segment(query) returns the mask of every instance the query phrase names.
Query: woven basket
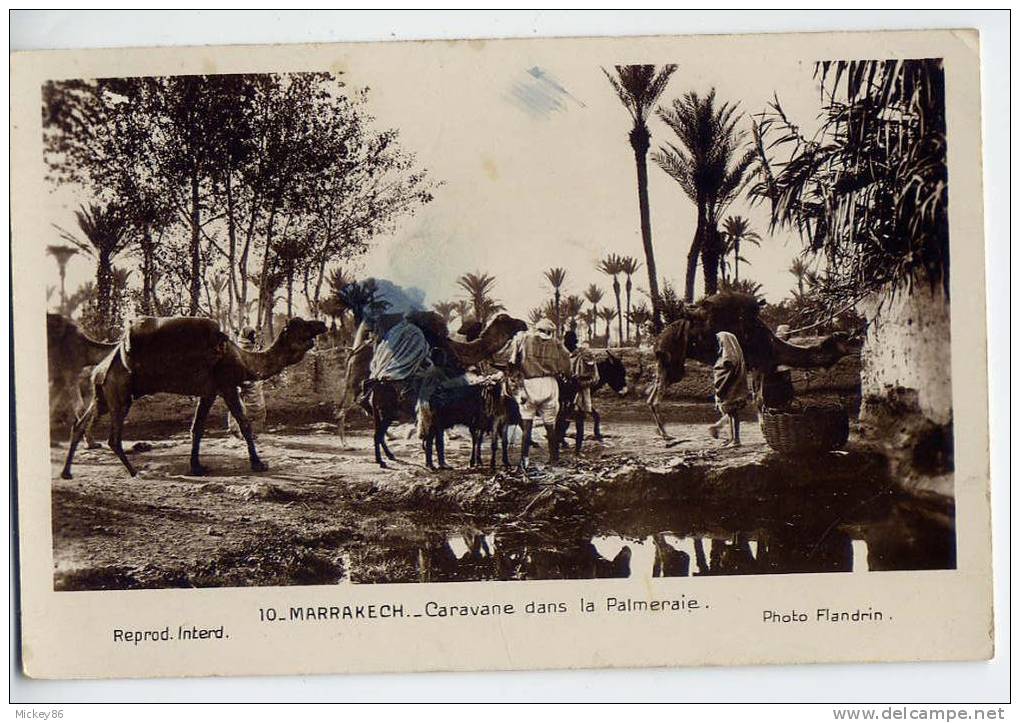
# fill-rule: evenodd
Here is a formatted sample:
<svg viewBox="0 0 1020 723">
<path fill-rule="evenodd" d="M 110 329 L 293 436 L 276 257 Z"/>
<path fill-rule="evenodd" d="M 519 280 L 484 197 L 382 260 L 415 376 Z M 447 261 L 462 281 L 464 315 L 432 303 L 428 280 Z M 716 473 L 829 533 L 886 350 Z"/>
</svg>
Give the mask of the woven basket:
<svg viewBox="0 0 1020 723">
<path fill-rule="evenodd" d="M 837 405 L 804 404 L 792 406 L 786 409 L 763 408 L 760 415 L 762 432 L 769 446 L 778 452 L 793 455 L 818 454 L 842 448 L 846 444 L 849 434 L 849 418 L 846 410 Z"/>
</svg>

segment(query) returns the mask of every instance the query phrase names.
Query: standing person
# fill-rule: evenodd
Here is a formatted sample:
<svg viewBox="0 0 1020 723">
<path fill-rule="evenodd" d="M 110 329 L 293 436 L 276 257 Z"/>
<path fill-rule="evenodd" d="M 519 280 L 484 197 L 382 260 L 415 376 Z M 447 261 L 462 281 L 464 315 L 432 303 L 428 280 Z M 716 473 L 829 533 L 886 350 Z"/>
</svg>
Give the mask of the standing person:
<svg viewBox="0 0 1020 723">
<path fill-rule="evenodd" d="M 580 455 L 584 434 L 584 426 L 585 416 L 594 413 L 592 397 L 592 389 L 599 383 L 600 379 L 596 361 L 587 344 L 583 343 L 578 345 L 576 334 L 573 339 L 565 338 L 565 345 L 571 356 L 571 374 L 578 388 L 574 403 L 576 435 L 575 440 L 575 453 Z"/>
<path fill-rule="evenodd" d="M 557 377 L 570 374 L 570 358 L 565 348 L 555 337 L 555 326 L 551 321 L 544 319 L 536 324 L 533 330 L 519 333 L 511 340 L 509 364 L 512 372 L 523 380 L 516 394 L 521 413 L 523 437 L 520 467 L 527 469 L 534 420 L 540 417 L 546 430 L 550 462 L 557 462 L 559 458 L 559 441 L 557 431 L 557 417 L 559 409 L 559 389 Z"/>
<path fill-rule="evenodd" d="M 574 353 L 578 346 L 577 324 L 575 320 L 572 319 L 568 329 L 564 335 L 563 341 L 566 349 L 572 354 Z"/>
<path fill-rule="evenodd" d="M 718 358 L 714 366 L 713 377 L 716 404 L 722 415 L 719 421 L 708 428 L 711 436 L 717 439 L 724 423 L 728 423 L 731 438 L 722 446 L 727 447 L 740 446 L 739 425 L 738 413 L 746 404 L 748 394 L 747 385 L 747 371 L 743 353 L 738 341 L 732 333 L 719 331 L 716 335 L 718 343 Z"/>
<path fill-rule="evenodd" d="M 264 429 L 266 420 L 266 407 L 262 381 L 243 382 L 240 387 L 240 399 L 246 415 L 252 424 L 253 436 Z M 238 345 L 243 349 L 249 351 L 258 351 L 260 347 L 256 330 L 246 326 L 242 330 L 238 340 Z M 240 429 L 233 415 L 228 414 L 227 419 L 228 431 L 235 437 L 243 439 Z"/>
</svg>

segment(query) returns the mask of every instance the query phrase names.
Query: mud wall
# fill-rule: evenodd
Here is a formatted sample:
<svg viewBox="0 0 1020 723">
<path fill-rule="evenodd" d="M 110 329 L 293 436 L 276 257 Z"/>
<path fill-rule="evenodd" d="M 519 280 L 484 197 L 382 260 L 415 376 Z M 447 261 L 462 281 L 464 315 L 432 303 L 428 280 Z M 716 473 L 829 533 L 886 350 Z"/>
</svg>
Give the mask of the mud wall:
<svg viewBox="0 0 1020 723">
<path fill-rule="evenodd" d="M 901 292 L 891 299 L 887 293 L 864 304 L 866 318 L 873 319 L 866 337 L 861 371 L 862 393 L 866 401 L 886 398 L 891 394 L 908 390 L 916 394 L 918 407 L 923 415 L 936 424 L 947 425 L 952 417 L 950 318 L 949 302 L 938 285 L 933 291 L 926 283 L 918 282 L 910 294 Z"/>
</svg>

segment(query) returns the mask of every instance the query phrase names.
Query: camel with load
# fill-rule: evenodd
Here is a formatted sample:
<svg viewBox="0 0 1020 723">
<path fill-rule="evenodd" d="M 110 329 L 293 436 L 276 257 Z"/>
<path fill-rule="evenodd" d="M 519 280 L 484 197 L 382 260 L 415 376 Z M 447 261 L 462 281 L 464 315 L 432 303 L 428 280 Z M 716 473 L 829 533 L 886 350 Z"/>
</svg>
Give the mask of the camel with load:
<svg viewBox="0 0 1020 723">
<path fill-rule="evenodd" d="M 789 394 L 779 384 L 771 385 L 779 366 L 798 368 L 815 368 L 832 366 L 843 357 L 857 351 L 859 347 L 845 333 L 835 333 L 812 345 L 795 345 L 778 338 L 760 318 L 760 302 L 752 295 L 736 292 L 724 292 L 707 297 L 685 311 L 684 316 L 667 325 L 657 339 L 654 348 L 657 366 L 654 380 L 647 399 L 658 433 L 665 439 L 670 439 L 662 422 L 659 407 L 667 387 L 683 378 L 687 358 L 711 365 L 715 363 L 718 348 L 716 333 L 726 330 L 736 336 L 743 351 L 753 392 L 756 407 L 775 406 L 788 402 L 789 398 L 769 398 L 772 389 L 779 390 L 780 397 Z"/>
<path fill-rule="evenodd" d="M 74 454 L 87 426 L 95 418 L 110 413 L 109 445 L 133 477 L 137 473 L 122 448 L 124 422 L 134 399 L 157 393 L 166 393 L 199 397 L 191 428 L 192 441 L 190 467 L 192 475 L 202 475 L 205 471 L 199 461 L 199 450 L 206 418 L 216 398 L 221 396 L 238 424 L 246 442 L 252 471 L 264 471 L 269 468 L 258 456 L 250 422 L 245 414 L 238 390 L 241 383 L 266 379 L 299 362 L 314 345 L 316 336 L 326 331 L 325 323 L 294 318 L 289 321 L 271 346 L 260 352 L 244 350 L 231 340 L 214 320 L 196 317 L 146 318 L 134 322 L 114 350 L 96 366 L 91 377 L 94 395 L 89 407 L 73 426 L 69 448 L 61 477 L 70 479 Z"/>
</svg>

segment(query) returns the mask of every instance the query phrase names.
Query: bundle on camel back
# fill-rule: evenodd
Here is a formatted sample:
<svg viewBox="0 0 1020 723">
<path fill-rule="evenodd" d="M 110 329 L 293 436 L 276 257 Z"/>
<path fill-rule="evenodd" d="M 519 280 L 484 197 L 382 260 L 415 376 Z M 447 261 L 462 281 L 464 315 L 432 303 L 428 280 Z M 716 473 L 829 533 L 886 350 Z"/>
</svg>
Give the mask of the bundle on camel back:
<svg viewBox="0 0 1020 723">
<path fill-rule="evenodd" d="M 806 368 L 830 367 L 845 356 L 858 350 L 860 345 L 840 331 L 810 345 L 795 345 L 778 338 L 760 318 L 760 302 L 752 295 L 734 292 L 723 292 L 705 298 L 687 309 L 683 317 L 668 324 L 658 336 L 654 348 L 657 366 L 654 380 L 647 399 L 658 432 L 664 439 L 670 439 L 662 422 L 659 407 L 667 387 L 683 379 L 687 357 L 711 366 L 716 360 L 718 346 L 716 334 L 722 331 L 730 332 L 736 337 L 743 352 L 756 407 L 784 405 L 790 401 L 793 389 L 776 381 L 779 367 Z"/>
<path fill-rule="evenodd" d="M 109 412 L 111 418 L 108 444 L 133 477 L 137 472 L 121 448 L 124 422 L 134 399 L 156 393 L 167 393 L 200 397 L 192 423 L 191 473 L 199 476 L 205 472 L 199 461 L 199 449 L 206 418 L 217 396 L 222 397 L 236 420 L 246 441 L 252 470 L 263 471 L 269 467 L 258 458 L 250 423 L 244 412 L 238 389 L 241 383 L 267 379 L 301 360 L 314 345 L 315 337 L 327 331 L 324 322 L 294 318 L 289 321 L 269 349 L 260 352 L 246 351 L 233 342 L 214 320 L 194 317 L 144 317 L 133 322 L 116 348 L 94 369 L 91 380 L 95 395 L 87 410 L 74 424 L 62 478 L 70 479 L 74 453 L 87 425 L 95 418 Z"/>
<path fill-rule="evenodd" d="M 425 376 L 433 369 L 443 378 L 454 378 L 464 375 L 467 370 L 490 358 L 506 345 L 516 333 L 526 328 L 526 323 L 505 314 L 499 314 L 492 319 L 477 338 L 471 341 L 463 341 L 451 337 L 442 318 L 433 312 L 410 312 L 382 334 L 374 350 L 365 389 L 373 420 L 375 459 L 381 468 L 387 467 L 382 454 L 392 460 L 396 459 L 386 444 L 386 430 L 397 418 L 415 418 Z"/>
</svg>

